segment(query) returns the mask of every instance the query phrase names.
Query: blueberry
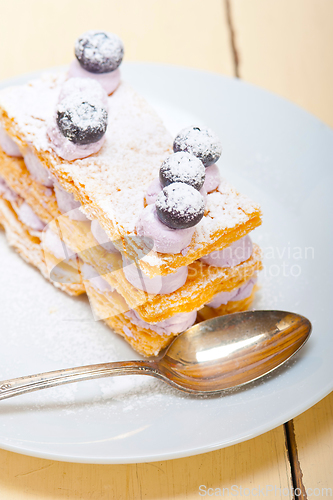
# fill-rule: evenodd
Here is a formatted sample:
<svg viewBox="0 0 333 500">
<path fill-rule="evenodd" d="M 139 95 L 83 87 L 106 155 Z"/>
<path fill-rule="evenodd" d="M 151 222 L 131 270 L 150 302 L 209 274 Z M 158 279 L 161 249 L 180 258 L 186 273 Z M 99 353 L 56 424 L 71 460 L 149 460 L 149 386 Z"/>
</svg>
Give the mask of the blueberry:
<svg viewBox="0 0 333 500">
<path fill-rule="evenodd" d="M 195 126 L 191 126 L 180 131 L 174 141 L 173 146 L 174 152 L 183 151 L 193 154 L 201 160 L 205 167 L 207 167 L 215 163 L 220 157 L 222 153 L 222 146 L 218 137 L 209 129 Z"/>
<path fill-rule="evenodd" d="M 56 120 L 59 128 L 61 132 L 67 139 L 75 144 L 84 145 L 94 143 L 100 140 L 106 132 L 108 120 L 108 113 L 104 106 L 98 102 L 90 102 L 82 98 L 82 96 L 69 96 L 61 101 L 58 105 L 57 109 Z"/>
<path fill-rule="evenodd" d="M 124 53 L 124 48 L 121 40 L 116 34 L 98 31 L 88 31 L 80 36 L 75 43 L 75 55 L 82 67 L 86 70 L 92 73 L 107 73 L 116 70 L 122 61 Z"/>
<path fill-rule="evenodd" d="M 202 189 L 205 179 L 205 168 L 202 162 L 197 157 L 185 152 L 177 152 L 168 157 L 162 164 L 159 174 L 160 183 L 164 187 L 175 182 L 183 182 L 193 187 L 198 190 Z"/>
<path fill-rule="evenodd" d="M 196 225 L 203 218 L 205 207 L 204 197 L 194 188 L 184 183 L 175 182 L 165 187 L 158 196 L 155 203 L 157 215 L 161 222 L 170 228 L 175 229 L 185 229 Z"/>
</svg>

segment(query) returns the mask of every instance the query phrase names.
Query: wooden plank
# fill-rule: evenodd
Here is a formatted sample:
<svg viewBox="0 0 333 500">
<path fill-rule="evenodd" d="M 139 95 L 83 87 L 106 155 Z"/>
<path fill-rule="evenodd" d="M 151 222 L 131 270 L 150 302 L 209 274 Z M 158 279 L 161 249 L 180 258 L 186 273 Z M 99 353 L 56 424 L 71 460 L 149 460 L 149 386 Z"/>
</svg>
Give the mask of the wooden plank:
<svg viewBox="0 0 333 500">
<path fill-rule="evenodd" d="M 138 500 L 143 498 L 154 500 L 167 500 L 196 499 L 214 492 L 214 499 L 219 488 L 225 497 L 240 496 L 259 496 L 256 489 L 261 488 L 261 495 L 268 499 L 292 499 L 289 464 L 285 447 L 283 426 L 252 440 L 221 450 L 189 458 L 159 462 L 128 465 L 95 465 L 63 463 L 24 456 L 5 451 L 0 451 L 0 497 L 7 500 L 21 500 L 27 498 L 31 500 L 63 500 L 111 500 Z"/>
<path fill-rule="evenodd" d="M 231 12 L 239 61 L 239 68 L 240 78 L 263 87 L 289 99 L 311 112 L 328 124 L 333 127 L 333 59 L 332 55 L 333 39 L 333 2 L 329 0 L 231 0 Z"/>
<path fill-rule="evenodd" d="M 126 53 L 125 60 L 139 60 L 173 64 L 232 74 L 233 68 L 225 10 L 221 0 L 169 0 L 165 2 L 161 0 L 93 0 L 28 0 L 0 0 L 1 11 L 0 24 L 0 80 L 27 72 L 69 63 L 73 57 L 73 47 L 76 37 L 88 29 L 102 29 L 115 32 L 123 39 Z"/>
<path fill-rule="evenodd" d="M 333 60 L 332 56 L 333 36 L 333 2 L 329 0 L 250 0 L 227 0 L 230 7 L 230 20 L 234 35 L 237 68 L 240 78 L 277 93 L 291 100 L 314 114 L 333 127 Z M 332 394 L 314 407 L 287 424 L 287 431 L 289 435 L 289 450 L 292 462 L 295 486 L 299 488 L 300 498 L 314 496 L 332 496 L 333 484 L 333 396 Z"/>
<path fill-rule="evenodd" d="M 325 497 L 333 497 L 333 392 L 331 394 L 307 411 L 294 419 L 294 430 L 297 449 L 297 454 L 301 472 L 301 478 L 305 488 L 308 498 L 316 496 Z"/>
<path fill-rule="evenodd" d="M 303 483 L 303 479 L 301 467 L 299 460 L 296 440 L 294 428 L 293 419 L 285 423 L 285 430 L 290 464 L 293 484 L 295 491 L 295 495 L 301 500 L 306 500 L 307 496 L 305 488 Z"/>
</svg>

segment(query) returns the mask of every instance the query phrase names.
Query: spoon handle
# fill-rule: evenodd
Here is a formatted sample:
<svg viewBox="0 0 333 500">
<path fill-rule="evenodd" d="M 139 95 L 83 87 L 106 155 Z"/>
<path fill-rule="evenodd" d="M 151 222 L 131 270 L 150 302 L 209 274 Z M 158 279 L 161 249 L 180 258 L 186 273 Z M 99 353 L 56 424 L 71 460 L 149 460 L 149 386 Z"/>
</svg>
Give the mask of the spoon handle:
<svg viewBox="0 0 333 500">
<path fill-rule="evenodd" d="M 154 376 L 161 379 L 161 375 L 157 369 L 157 364 L 153 361 L 147 361 L 138 360 L 134 361 L 116 362 L 109 363 L 90 365 L 73 368 L 64 369 L 11 379 L 0 382 L 0 400 L 6 399 L 18 395 L 55 386 L 81 381 L 112 376 L 140 374 Z"/>
</svg>

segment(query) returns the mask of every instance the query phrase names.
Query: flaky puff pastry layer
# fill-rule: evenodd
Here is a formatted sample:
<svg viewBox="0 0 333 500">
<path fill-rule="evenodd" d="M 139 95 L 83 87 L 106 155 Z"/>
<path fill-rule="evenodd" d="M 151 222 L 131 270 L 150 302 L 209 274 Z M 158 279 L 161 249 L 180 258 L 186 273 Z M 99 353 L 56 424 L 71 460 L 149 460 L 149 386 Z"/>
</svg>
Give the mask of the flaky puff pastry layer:
<svg viewBox="0 0 333 500">
<path fill-rule="evenodd" d="M 74 277 L 74 284 L 68 282 L 69 278 L 64 275 L 59 274 L 59 281 L 56 282 L 51 279 L 46 264 L 43 250 L 41 244 L 40 236 L 35 232 L 31 232 L 18 218 L 10 203 L 0 196 L 0 224 L 5 230 L 8 242 L 19 254 L 25 261 L 39 269 L 43 276 L 54 284 L 58 288 L 73 296 L 81 294 L 85 292 L 85 288 L 82 282 L 77 284 L 77 279 Z M 73 271 L 69 268 L 63 269 L 63 273 L 70 273 Z M 49 259 L 53 259 L 55 264 L 58 263 L 54 256 L 49 255 Z M 58 272 L 61 273 L 61 268 Z"/>
<path fill-rule="evenodd" d="M 159 352 L 170 344 L 175 335 L 153 337 L 151 334 L 151 330 L 138 327 L 138 326 L 131 323 L 130 319 L 122 314 L 105 320 L 106 324 L 115 332 L 121 336 L 140 354 L 144 356 L 155 356 L 159 354 Z"/>
<path fill-rule="evenodd" d="M 143 246 L 134 239 L 136 222 L 144 207 L 145 194 L 150 183 L 157 177 L 161 163 L 172 150 L 172 139 L 160 119 L 146 101 L 126 83 L 121 83 L 117 90 L 109 97 L 109 120 L 105 143 L 99 152 L 85 159 L 68 162 L 55 155 L 47 135 L 47 126 L 53 116 L 61 86 L 65 80 L 65 75 L 48 76 L 25 85 L 6 89 L 0 92 L 0 120 L 6 130 L 23 152 L 29 147 L 63 187 L 82 203 L 83 210 L 90 219 L 98 219 L 110 238 L 122 244 L 118 248 L 126 253 L 131 260 L 139 260 L 140 267 L 150 277 L 175 272 L 178 268 L 191 263 L 214 250 L 226 247 L 261 224 L 261 208 L 245 196 L 240 194 L 223 179 L 217 191 L 208 194 L 205 216 L 195 229 L 191 243 L 183 254 L 164 254 L 151 252 L 142 259 Z"/>
<path fill-rule="evenodd" d="M 85 280 L 86 289 L 91 305 L 97 317 L 103 318 L 106 324 L 125 339 L 136 351 L 145 356 L 154 356 L 158 355 L 160 351 L 169 345 L 177 333 L 171 333 L 168 335 L 162 335 L 149 328 L 142 328 L 132 322 L 124 313 L 129 309 L 123 298 L 116 292 L 110 293 L 109 297 L 99 292 Z M 223 308 L 217 308 L 213 317 L 230 313 L 243 311 L 250 307 L 254 297 L 255 291 L 253 290 L 249 298 L 239 301 L 230 302 Z M 206 312 L 207 306 L 197 312 L 197 323 L 205 319 Z M 112 296 L 112 306 L 109 304 Z M 201 315 L 201 311 L 204 311 L 204 315 Z M 106 314 L 112 314 L 109 318 Z"/>
<path fill-rule="evenodd" d="M 161 335 L 148 328 L 142 328 L 132 323 L 130 319 L 125 314 L 130 308 L 121 295 L 116 292 L 106 292 L 100 293 L 86 281 L 82 284 L 71 284 L 67 282 L 72 278 L 75 282 L 78 278 L 76 269 L 62 263 L 59 268 L 59 260 L 53 255 L 42 250 L 39 236 L 33 236 L 18 218 L 10 203 L 0 197 L 0 223 L 5 229 L 8 241 L 18 252 L 24 260 L 38 268 L 44 276 L 56 286 L 71 295 L 78 295 L 87 291 L 92 308 L 97 317 L 103 317 L 106 324 L 119 334 L 138 352 L 146 356 L 156 355 L 171 342 L 176 334 Z M 246 298 L 245 301 L 231 302 L 232 310 L 218 311 L 222 314 L 244 310 Z M 45 256 L 53 268 L 57 266 L 58 274 L 51 279 L 44 260 Z M 210 308 L 203 307 L 203 311 Z M 63 269 L 64 275 L 60 276 Z"/>
<path fill-rule="evenodd" d="M 255 245 L 252 257 L 244 263 L 234 268 L 220 268 L 209 266 L 198 261 L 194 262 L 189 266 L 188 278 L 184 286 L 172 294 L 162 295 L 152 295 L 133 287 L 126 279 L 122 267 L 122 260 L 119 255 L 111 254 L 98 245 L 91 232 L 89 223 L 85 223 L 73 221 L 59 212 L 53 190 L 40 185 L 32 179 L 26 168 L 23 160 L 9 157 L 4 153 L 0 151 L 0 174 L 12 189 L 22 196 L 44 222 L 51 222 L 50 227 L 70 248 L 79 253 L 81 259 L 96 268 L 98 273 L 114 288 L 123 296 L 131 308 L 135 309 L 143 320 L 154 323 L 164 320 L 179 312 L 189 312 L 200 307 L 211 300 L 214 295 L 221 291 L 229 291 L 234 288 L 240 286 L 252 276 L 255 271 L 261 269 L 261 254 L 259 248 Z M 57 279 L 61 280 L 61 271 L 67 269 L 66 264 L 59 264 L 52 254 L 46 251 L 45 256 L 47 267 L 50 274 L 57 267 L 56 272 L 57 276 L 52 275 L 51 280 Z M 63 275 L 66 285 L 68 277 L 65 271 Z M 117 269 L 110 274 L 110 269 Z"/>
<path fill-rule="evenodd" d="M 156 323 L 169 318 L 175 314 L 182 312 L 190 312 L 201 307 L 208 302 L 218 293 L 222 291 L 230 291 L 242 285 L 256 272 L 262 269 L 262 257 L 260 248 L 254 244 L 252 256 L 246 261 L 236 266 L 229 268 L 221 268 L 205 264 L 199 260 L 192 263 L 188 266 L 188 276 L 184 285 L 173 293 L 163 295 L 159 294 L 149 294 L 134 287 L 126 280 L 122 265 L 121 255 L 108 252 L 98 245 L 92 234 L 88 223 L 73 221 L 66 216 L 62 216 L 49 224 L 52 229 L 72 250 L 78 253 L 81 259 L 95 268 L 99 274 L 119 293 L 123 296 L 130 308 L 135 310 L 144 321 L 151 323 Z"/>
<path fill-rule="evenodd" d="M 116 291 L 112 292 L 101 293 L 94 287 L 90 285 L 88 281 L 84 281 L 90 304 L 96 320 L 102 319 L 113 331 L 120 335 L 139 353 L 145 356 L 155 356 L 164 348 L 169 344 L 176 334 L 172 333 L 169 335 L 160 335 L 148 328 L 143 328 L 134 324 L 125 314 L 130 309 L 123 298 Z"/>
<path fill-rule="evenodd" d="M 10 188 L 27 202 L 36 214 L 44 223 L 48 223 L 62 214 L 59 210 L 53 189 L 46 187 L 35 181 L 34 181 L 26 167 L 23 159 L 11 157 L 4 153 L 0 146 L 0 175 L 6 182 Z"/>
</svg>

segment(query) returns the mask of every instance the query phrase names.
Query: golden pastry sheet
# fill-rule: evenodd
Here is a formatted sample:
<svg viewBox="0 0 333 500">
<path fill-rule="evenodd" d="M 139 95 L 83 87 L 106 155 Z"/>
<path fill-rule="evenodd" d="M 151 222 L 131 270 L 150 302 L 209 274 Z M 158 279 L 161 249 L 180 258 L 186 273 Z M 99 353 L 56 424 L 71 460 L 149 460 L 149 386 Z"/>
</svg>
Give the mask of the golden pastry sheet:
<svg viewBox="0 0 333 500">
<path fill-rule="evenodd" d="M 131 322 L 127 317 L 122 314 L 105 320 L 106 324 L 125 339 L 136 351 L 142 355 L 149 357 L 158 355 L 160 351 L 170 344 L 175 335 L 172 334 L 168 336 L 161 336 L 155 337 L 151 335 L 152 330 L 141 328 Z"/>
<path fill-rule="evenodd" d="M 11 157 L 4 153 L 0 147 L 0 175 L 6 182 L 11 189 L 23 198 L 27 202 L 37 215 L 43 222 L 48 223 L 59 216 L 61 213 L 58 208 L 54 190 L 46 187 L 33 180 L 29 172 L 26 167 L 23 159 Z"/>
<path fill-rule="evenodd" d="M 169 274 L 176 271 L 181 267 L 186 266 L 203 256 L 215 250 L 219 250 L 229 246 L 235 241 L 243 237 L 257 227 L 261 225 L 261 209 L 257 206 L 246 211 L 242 205 L 243 197 L 227 183 L 224 181 L 217 190 L 207 195 L 208 202 L 212 196 L 220 197 L 221 210 L 206 211 L 204 219 L 214 223 L 215 228 L 219 226 L 218 221 L 221 221 L 220 227 L 208 235 L 204 227 L 198 227 L 196 228 L 190 244 L 183 253 L 173 254 L 163 254 L 150 249 L 145 246 L 143 239 L 137 237 L 135 232 L 128 234 L 112 232 L 109 223 L 100 208 L 96 205 L 92 204 L 84 206 L 84 211 L 90 219 L 98 219 L 101 225 L 109 235 L 112 241 L 118 242 L 121 237 L 122 244 L 122 248 L 116 245 L 130 260 L 136 260 L 144 273 L 151 278 L 155 276 Z M 231 227 L 223 227 L 223 211 L 222 206 L 225 195 L 224 188 L 228 192 L 229 204 L 233 204 L 234 214 L 242 214 L 242 220 Z M 206 240 L 200 237 L 206 232 Z"/>
<path fill-rule="evenodd" d="M 129 308 L 118 293 L 113 291 L 111 303 L 111 293 L 107 297 L 98 291 L 86 281 L 85 282 L 87 293 L 92 307 L 96 315 L 104 319 L 105 323 L 126 340 L 136 351 L 145 356 L 155 356 L 164 348 L 168 346 L 177 334 L 161 335 L 150 329 L 140 327 L 135 324 L 124 314 Z M 255 289 L 253 289 L 251 296 L 243 300 L 230 302 L 224 306 L 214 309 L 205 306 L 197 312 L 197 322 L 214 317 L 227 314 L 246 310 L 251 304 L 254 298 L 255 293 Z M 110 317 L 106 317 L 109 312 Z"/>
<path fill-rule="evenodd" d="M 101 293 L 91 286 L 88 281 L 84 281 L 86 287 L 86 291 L 93 311 L 95 315 L 96 319 L 103 319 L 107 325 L 120 335 L 138 352 L 143 355 L 148 356 L 156 355 L 165 347 L 170 343 L 175 334 L 172 334 L 163 336 L 148 328 L 142 328 L 132 323 L 131 321 L 124 313 L 130 309 L 122 297 L 117 292 Z"/>
<path fill-rule="evenodd" d="M 42 249 L 40 237 L 36 236 L 34 232 L 31 233 L 29 230 L 18 218 L 10 203 L 0 196 L 0 224 L 4 227 L 8 242 L 19 254 L 25 261 L 39 269 L 43 276 L 50 281 L 56 286 L 70 295 L 78 295 L 84 293 L 85 289 L 82 283 L 77 283 L 77 277 L 74 278 L 75 284 L 69 283 L 68 277 L 66 282 L 65 276 L 60 276 L 59 282 L 55 282 L 50 279 L 48 270 L 46 264 L 43 249 Z M 54 259 L 54 264 L 58 262 L 53 256 L 49 255 L 48 260 Z M 71 269 L 64 269 L 64 272 L 71 273 Z"/>
</svg>

